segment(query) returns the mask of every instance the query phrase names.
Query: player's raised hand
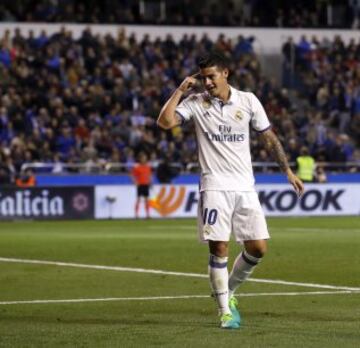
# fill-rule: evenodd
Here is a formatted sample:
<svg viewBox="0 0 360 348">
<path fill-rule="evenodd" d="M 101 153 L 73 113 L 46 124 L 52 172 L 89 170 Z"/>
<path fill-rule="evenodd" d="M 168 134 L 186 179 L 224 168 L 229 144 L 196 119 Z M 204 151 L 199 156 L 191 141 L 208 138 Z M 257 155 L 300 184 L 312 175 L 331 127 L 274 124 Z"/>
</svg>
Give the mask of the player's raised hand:
<svg viewBox="0 0 360 348">
<path fill-rule="evenodd" d="M 196 83 L 197 81 L 197 76 L 199 76 L 199 73 L 196 73 L 196 74 L 186 77 L 183 81 L 178 88 L 180 91 L 185 92 L 192 88 Z"/>
</svg>

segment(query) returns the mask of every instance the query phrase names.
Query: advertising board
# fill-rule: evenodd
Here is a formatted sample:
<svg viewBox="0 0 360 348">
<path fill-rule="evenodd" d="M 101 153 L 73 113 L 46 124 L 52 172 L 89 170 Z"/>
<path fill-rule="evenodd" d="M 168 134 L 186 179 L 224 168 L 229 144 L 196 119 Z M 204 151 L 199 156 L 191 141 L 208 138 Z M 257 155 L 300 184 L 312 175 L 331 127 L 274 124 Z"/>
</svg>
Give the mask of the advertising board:
<svg viewBox="0 0 360 348">
<path fill-rule="evenodd" d="M 44 187 L 38 188 L 34 187 L 25 189 L 17 188 L 0 188 L 0 220 L 24 219 L 37 220 L 79 219 L 94 219 L 94 187 Z"/>
<path fill-rule="evenodd" d="M 320 216 L 343 215 L 360 215 L 360 184 L 344 184 L 307 184 L 305 194 L 299 199 L 290 185 L 278 184 L 257 184 L 257 189 L 262 206 L 267 216 Z M 160 218 L 195 217 L 197 213 L 197 205 L 199 198 L 198 185 L 154 185 L 151 190 L 150 205 L 150 213 L 152 218 Z M 95 218 L 99 219 L 116 218 L 133 218 L 136 198 L 136 190 L 134 186 L 127 185 L 119 186 L 97 186 L 95 190 Z M 144 208 L 141 212 L 144 216 Z"/>
</svg>

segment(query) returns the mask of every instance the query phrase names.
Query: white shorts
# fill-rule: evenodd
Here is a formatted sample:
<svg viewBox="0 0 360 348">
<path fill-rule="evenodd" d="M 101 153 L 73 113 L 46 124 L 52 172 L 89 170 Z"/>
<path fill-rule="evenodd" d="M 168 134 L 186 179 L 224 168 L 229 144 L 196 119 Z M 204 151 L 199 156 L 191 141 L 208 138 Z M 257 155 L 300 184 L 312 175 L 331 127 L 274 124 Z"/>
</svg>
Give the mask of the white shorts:
<svg viewBox="0 0 360 348">
<path fill-rule="evenodd" d="M 229 241 L 232 233 L 236 241 L 240 243 L 250 240 L 261 240 L 270 238 L 264 214 L 262 209 L 256 192 L 222 191 L 204 191 L 200 193 L 200 198 L 198 208 L 198 227 L 199 237 L 201 241 L 206 241 L 210 240 L 217 241 Z"/>
</svg>

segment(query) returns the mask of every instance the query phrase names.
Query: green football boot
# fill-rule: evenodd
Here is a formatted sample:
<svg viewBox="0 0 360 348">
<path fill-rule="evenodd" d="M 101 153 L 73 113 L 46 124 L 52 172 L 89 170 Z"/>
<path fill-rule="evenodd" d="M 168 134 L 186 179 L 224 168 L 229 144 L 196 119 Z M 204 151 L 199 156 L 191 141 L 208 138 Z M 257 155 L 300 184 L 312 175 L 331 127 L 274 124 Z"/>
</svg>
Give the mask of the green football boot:
<svg viewBox="0 0 360 348">
<path fill-rule="evenodd" d="M 232 314 L 223 314 L 220 319 L 220 327 L 223 329 L 237 329 L 241 326 L 240 325 L 234 318 Z"/>
<path fill-rule="evenodd" d="M 233 318 L 233 320 L 237 322 L 240 327 L 240 325 L 241 319 L 240 314 L 237 307 L 238 303 L 238 301 L 235 296 L 232 295 L 229 300 L 229 307 L 231 311 Z"/>
</svg>

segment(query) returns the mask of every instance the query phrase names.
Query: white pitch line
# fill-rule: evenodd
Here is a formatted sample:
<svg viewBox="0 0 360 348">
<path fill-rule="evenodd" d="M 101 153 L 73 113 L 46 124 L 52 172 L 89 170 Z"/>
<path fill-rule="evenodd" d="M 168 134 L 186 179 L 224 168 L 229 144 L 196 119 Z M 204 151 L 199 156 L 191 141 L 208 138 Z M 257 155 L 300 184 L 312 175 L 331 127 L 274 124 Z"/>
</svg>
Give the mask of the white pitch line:
<svg viewBox="0 0 360 348">
<path fill-rule="evenodd" d="M 51 265 L 67 267 L 83 268 L 92 269 L 108 270 L 117 271 L 123 271 L 139 273 L 145 273 L 156 274 L 169 275 L 184 276 L 188 277 L 205 278 L 209 277 L 205 274 L 191 273 L 176 272 L 150 269 L 136 268 L 114 266 L 109 266 L 97 265 L 85 264 L 62 262 L 51 261 L 37 260 L 19 259 L 9 258 L 0 258 L 0 262 L 24 263 L 27 264 L 34 264 Z"/>
<path fill-rule="evenodd" d="M 210 295 L 181 295 L 179 296 L 168 296 L 138 297 L 100 298 L 78 299 L 49 300 L 33 300 L 11 301 L 1 301 L 0 305 L 31 304 L 38 304 L 61 303 L 73 303 L 96 302 L 126 301 L 143 301 L 162 300 L 185 299 L 210 298 Z M 360 291 L 315 291 L 311 292 L 281 292 L 259 293 L 246 293 L 235 295 L 238 297 L 247 297 L 270 296 L 300 296 L 323 295 L 350 294 L 355 294 L 360 293 Z"/>
<path fill-rule="evenodd" d="M 298 228 L 294 227 L 296 228 L 285 228 L 283 229 L 287 231 L 300 232 L 330 232 L 328 231 L 335 232 L 359 232 L 359 229 L 348 228 L 344 229 L 323 228 Z M 276 227 L 275 230 L 277 230 Z"/>
<path fill-rule="evenodd" d="M 328 231 L 335 232 L 358 232 L 359 230 L 360 229 L 353 228 L 339 229 L 335 229 L 330 227 L 318 228 L 304 228 L 298 227 L 278 228 L 274 227 L 270 229 L 276 231 L 284 230 L 292 232 L 330 232 Z M 159 230 L 170 230 L 174 228 L 173 226 L 169 225 L 149 225 L 145 228 Z M 196 230 L 196 226 L 188 225 L 178 225 L 177 224 L 176 229 L 181 230 Z"/>
<path fill-rule="evenodd" d="M 160 270 L 137 268 L 124 267 L 116 266 L 109 266 L 97 265 L 74 263 L 39 260 L 20 259 L 12 258 L 4 258 L 0 257 L 0 262 L 23 263 L 28 264 L 32 264 L 51 265 L 58 266 L 79 268 L 94 269 L 105 270 L 120 271 L 140 273 L 156 274 L 169 275 L 189 277 L 204 278 L 208 278 L 207 274 L 191 273 L 177 272 Z M 247 281 L 253 282 L 284 285 L 305 287 L 337 290 L 360 291 L 360 287 L 354 287 L 338 286 L 322 284 L 308 283 L 293 282 L 289 281 L 266 279 L 251 278 Z"/>
<path fill-rule="evenodd" d="M 356 287 L 352 287 L 338 286 L 322 284 L 310 283 L 304 283 L 287 281 L 270 279 L 265 279 L 252 278 L 247 280 L 249 281 L 261 283 L 278 284 L 282 285 L 297 286 L 315 288 L 329 289 L 340 290 L 356 291 L 360 291 L 360 288 Z"/>
<path fill-rule="evenodd" d="M 151 225 L 147 226 L 148 229 L 165 230 L 170 230 L 174 228 L 173 226 L 155 225 Z M 192 226 L 182 225 L 177 225 L 176 228 L 178 230 L 194 230 L 195 232 L 196 227 Z"/>
</svg>

